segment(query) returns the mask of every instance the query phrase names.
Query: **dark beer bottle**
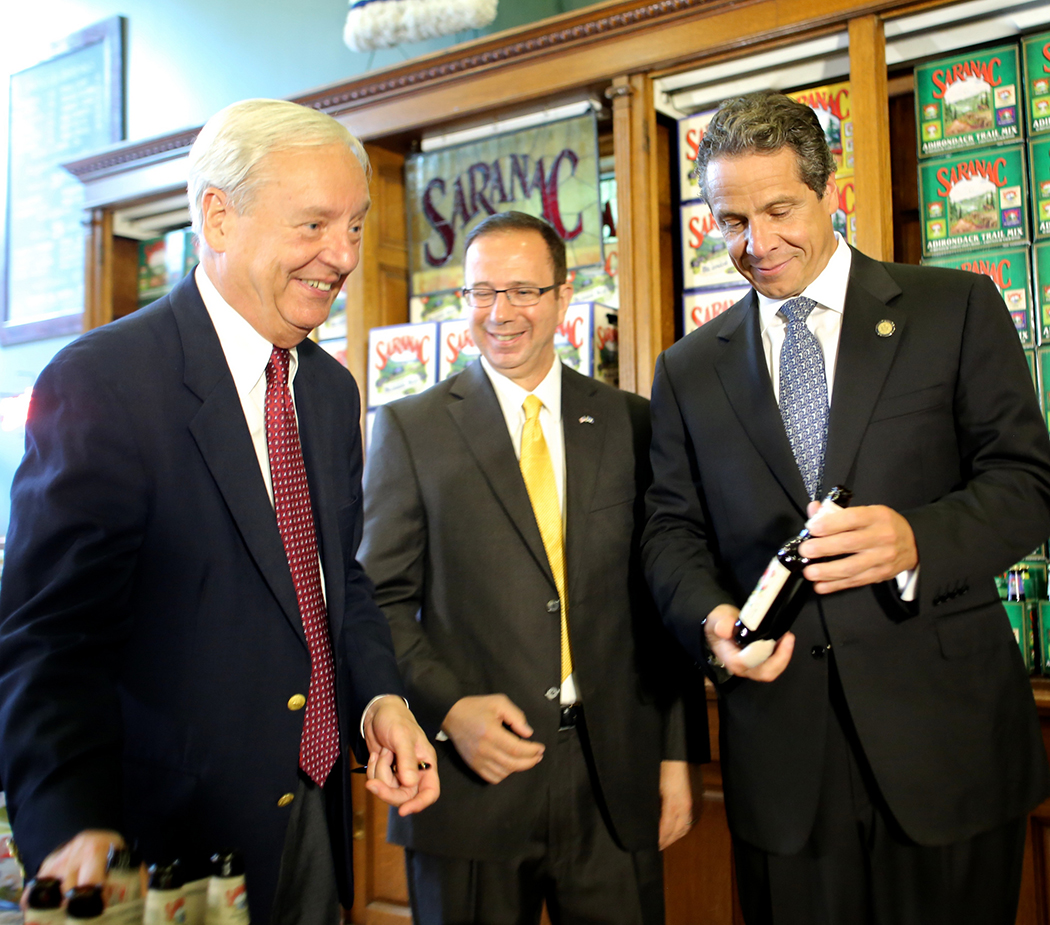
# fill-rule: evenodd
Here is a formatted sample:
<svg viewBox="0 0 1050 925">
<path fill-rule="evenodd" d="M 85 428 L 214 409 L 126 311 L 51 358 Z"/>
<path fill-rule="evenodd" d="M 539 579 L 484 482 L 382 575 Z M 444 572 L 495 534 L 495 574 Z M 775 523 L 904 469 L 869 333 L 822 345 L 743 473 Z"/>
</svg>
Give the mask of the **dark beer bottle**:
<svg viewBox="0 0 1050 925">
<path fill-rule="evenodd" d="M 103 894 L 103 889 L 101 885 L 81 885 L 70 889 L 66 895 L 66 922 L 75 922 L 100 919 L 105 909 Z"/>
<path fill-rule="evenodd" d="M 207 902 L 205 925 L 249 925 L 249 913 L 245 886 L 244 865 L 241 854 L 236 851 L 222 851 L 213 855 L 211 859 L 212 868 L 208 886 Z"/>
<path fill-rule="evenodd" d="M 58 925 L 65 922 L 65 913 L 62 907 L 63 897 L 61 887 L 61 882 L 58 878 L 40 877 L 30 881 L 26 888 L 26 900 L 25 925 Z"/>
<path fill-rule="evenodd" d="M 805 581 L 802 572 L 807 565 L 827 559 L 810 560 L 799 553 L 799 546 L 811 536 L 809 524 L 825 510 L 846 508 L 852 499 L 852 492 L 840 485 L 829 490 L 821 504 L 820 511 L 808 520 L 800 533 L 788 540 L 772 559 L 745 603 L 734 626 L 734 640 L 741 649 L 741 656 L 749 667 L 758 666 L 771 655 L 777 640 L 789 630 L 798 612 L 798 608 L 792 606 L 793 600 Z"/>
</svg>

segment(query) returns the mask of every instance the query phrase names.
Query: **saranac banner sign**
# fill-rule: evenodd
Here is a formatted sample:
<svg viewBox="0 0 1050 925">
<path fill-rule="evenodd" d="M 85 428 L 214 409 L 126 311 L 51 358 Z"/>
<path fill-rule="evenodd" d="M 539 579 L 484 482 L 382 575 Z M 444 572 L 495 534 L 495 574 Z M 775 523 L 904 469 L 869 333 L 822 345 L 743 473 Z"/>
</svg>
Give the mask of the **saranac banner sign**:
<svg viewBox="0 0 1050 925">
<path fill-rule="evenodd" d="M 471 228 L 489 215 L 513 209 L 546 218 L 566 242 L 569 268 L 602 262 L 600 197 L 596 117 L 590 114 L 410 157 L 406 165 L 413 295 L 418 295 L 454 289 L 462 285 L 462 245 Z"/>
</svg>

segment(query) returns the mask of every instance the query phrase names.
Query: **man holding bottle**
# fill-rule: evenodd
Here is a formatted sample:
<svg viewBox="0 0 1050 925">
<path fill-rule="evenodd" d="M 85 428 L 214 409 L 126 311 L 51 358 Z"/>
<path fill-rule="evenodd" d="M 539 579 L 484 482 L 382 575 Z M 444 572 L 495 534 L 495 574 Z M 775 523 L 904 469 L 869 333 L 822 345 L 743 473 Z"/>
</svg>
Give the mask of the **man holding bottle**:
<svg viewBox="0 0 1050 925">
<path fill-rule="evenodd" d="M 652 396 L 654 478 L 642 551 L 650 586 L 665 621 L 696 661 L 709 663 L 720 690 L 723 775 L 741 902 L 748 924 L 1013 923 L 1016 909 L 1027 813 L 1050 792 L 1045 755 L 1026 674 L 992 578 L 1044 541 L 1050 531 L 1050 445 L 1010 316 L 990 280 L 968 273 L 879 263 L 848 247 L 831 226 L 837 200 L 833 160 L 813 111 L 771 91 L 727 101 L 707 128 L 697 161 L 702 188 L 736 265 L 754 290 L 730 310 L 669 349 L 658 361 Z M 815 516 L 799 550 L 811 563 L 797 620 L 766 661 L 749 668 L 731 637 L 739 609 L 781 543 L 798 532 L 828 489 L 837 484 L 853 490 L 853 506 Z"/>
<path fill-rule="evenodd" d="M 408 814 L 431 804 L 439 794 L 434 751 L 405 705 L 388 629 L 355 553 L 361 525 L 359 395 L 348 373 L 309 340 L 358 261 L 362 226 L 369 203 L 366 154 L 359 142 L 331 117 L 286 101 L 250 100 L 228 106 L 204 125 L 189 155 L 190 210 L 202 252 L 199 268 L 156 304 L 80 338 L 57 355 L 36 384 L 27 427 L 27 452 L 14 481 L 6 567 L 0 599 L 0 767 L 17 842 L 29 873 L 58 877 L 66 887 L 103 881 L 109 847 L 129 841 L 151 862 L 200 863 L 221 849 L 237 848 L 244 857 L 251 920 L 259 925 L 333 922 L 352 899 L 349 748 L 368 761 L 368 789 Z"/>
<path fill-rule="evenodd" d="M 683 715 L 681 657 L 654 613 L 637 556 L 648 467 L 649 420 L 646 400 L 581 375 L 561 363 L 554 338 L 571 299 L 563 241 L 545 220 L 514 211 L 489 216 L 471 229 L 464 243 L 465 299 L 471 307 L 471 332 L 483 358 L 428 391 L 378 409 L 365 478 L 366 526 L 360 554 L 391 627 L 408 694 L 441 757 L 443 795 L 435 806 L 410 818 L 391 815 L 389 838 L 404 846 L 415 925 L 538 924 L 545 901 L 554 922 L 660 925 L 663 921 L 662 861 L 659 850 L 688 832 L 694 815 L 687 761 L 707 760 L 706 704 L 693 667 L 695 721 L 690 753 Z"/>
</svg>

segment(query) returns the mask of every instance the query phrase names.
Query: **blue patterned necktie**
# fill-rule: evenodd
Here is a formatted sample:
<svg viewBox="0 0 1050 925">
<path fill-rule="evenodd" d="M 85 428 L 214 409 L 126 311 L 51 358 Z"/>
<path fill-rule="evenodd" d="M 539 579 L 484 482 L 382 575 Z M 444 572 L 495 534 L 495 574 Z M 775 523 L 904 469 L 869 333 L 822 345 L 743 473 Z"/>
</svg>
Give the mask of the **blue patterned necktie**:
<svg viewBox="0 0 1050 925">
<path fill-rule="evenodd" d="M 780 373 L 779 404 L 787 435 L 809 497 L 815 500 L 819 495 L 822 481 L 829 412 L 828 395 L 823 353 L 817 338 L 808 328 L 806 320 L 817 304 L 814 300 L 801 296 L 789 300 L 781 306 L 778 312 L 788 320 L 780 358 Z"/>
</svg>

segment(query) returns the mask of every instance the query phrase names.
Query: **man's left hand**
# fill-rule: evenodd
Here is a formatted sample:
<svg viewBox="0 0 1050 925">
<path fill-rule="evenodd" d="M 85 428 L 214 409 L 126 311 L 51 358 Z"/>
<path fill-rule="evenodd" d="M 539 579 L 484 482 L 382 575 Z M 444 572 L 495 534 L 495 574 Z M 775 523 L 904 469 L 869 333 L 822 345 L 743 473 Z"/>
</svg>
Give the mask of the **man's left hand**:
<svg viewBox="0 0 1050 925">
<path fill-rule="evenodd" d="M 659 850 L 663 850 L 688 833 L 694 821 L 694 806 L 691 767 L 687 762 L 666 760 L 661 762 L 660 775 L 661 816 L 659 826 Z M 698 794 L 703 792 L 698 772 L 696 778 Z"/>
<path fill-rule="evenodd" d="M 800 545 L 799 554 L 812 559 L 834 556 L 845 556 L 830 562 L 809 565 L 803 572 L 818 594 L 826 594 L 846 589 L 886 581 L 918 566 L 918 554 L 913 532 L 907 520 L 891 508 L 879 504 L 836 510 L 826 510 L 811 522 L 810 531 L 813 537 Z M 810 502 L 808 516 L 813 517 L 820 508 L 819 502 Z"/>
<path fill-rule="evenodd" d="M 369 751 L 366 789 L 390 805 L 398 808 L 399 815 L 404 816 L 420 811 L 436 801 L 440 791 L 436 752 L 401 697 L 385 696 L 371 706 L 364 719 L 365 741 Z M 422 771 L 420 765 L 429 765 Z"/>
</svg>

